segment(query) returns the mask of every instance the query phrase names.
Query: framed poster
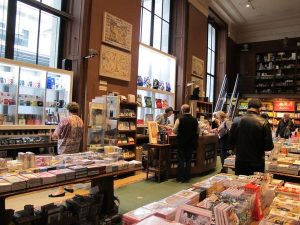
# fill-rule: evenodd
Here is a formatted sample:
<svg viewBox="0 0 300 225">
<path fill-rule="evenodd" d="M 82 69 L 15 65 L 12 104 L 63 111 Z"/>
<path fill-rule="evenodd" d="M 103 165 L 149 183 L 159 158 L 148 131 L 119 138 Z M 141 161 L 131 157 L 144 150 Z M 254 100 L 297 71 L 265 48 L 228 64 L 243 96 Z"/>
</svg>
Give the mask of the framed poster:
<svg viewBox="0 0 300 225">
<path fill-rule="evenodd" d="M 99 75 L 102 76 L 108 77 L 121 80 L 130 81 L 131 79 L 131 54 L 126 53 L 110 47 L 103 45 L 102 45 L 101 49 L 100 60 Z"/>
<path fill-rule="evenodd" d="M 149 139 L 149 143 L 153 144 L 157 144 L 158 142 L 158 126 L 157 122 L 153 121 L 148 121 L 147 123 L 148 127 Z"/>
<path fill-rule="evenodd" d="M 192 75 L 202 78 L 203 78 L 204 74 L 204 61 L 194 56 L 192 56 Z"/>
<path fill-rule="evenodd" d="M 103 30 L 102 41 L 109 44 L 119 47 L 126 50 L 131 51 L 132 31 L 132 24 L 129 23 L 109 13 L 105 12 L 104 15 L 103 26 Z"/>
</svg>

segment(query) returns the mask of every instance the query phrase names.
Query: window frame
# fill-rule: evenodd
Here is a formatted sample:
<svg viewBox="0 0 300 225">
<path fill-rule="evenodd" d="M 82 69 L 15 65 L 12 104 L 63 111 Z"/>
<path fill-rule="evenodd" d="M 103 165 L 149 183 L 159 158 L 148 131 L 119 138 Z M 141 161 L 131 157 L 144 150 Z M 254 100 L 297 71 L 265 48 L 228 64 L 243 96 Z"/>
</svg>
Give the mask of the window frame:
<svg viewBox="0 0 300 225">
<path fill-rule="evenodd" d="M 217 27 L 213 25 L 215 24 L 209 23 L 208 22 L 207 31 L 207 59 L 206 78 L 206 88 L 205 93 L 206 91 L 206 97 L 213 102 L 214 102 L 215 98 L 215 91 L 217 72 L 216 70 L 217 66 L 216 60 L 217 58 Z M 211 26 L 214 30 L 215 33 L 214 38 L 214 49 L 213 51 L 212 45 L 212 41 L 213 39 L 211 35 L 211 47 L 209 47 L 209 26 Z M 208 72 L 209 56 L 213 54 L 211 53 L 214 53 L 214 60 L 212 61 L 212 56 L 211 57 L 210 62 L 210 72 Z M 210 82 L 212 78 L 213 80 L 213 85 L 211 86 L 211 83 L 208 83 L 209 80 Z M 212 75 L 212 68 L 213 68 L 214 73 Z M 212 86 L 213 87 L 213 91 L 211 92 L 211 88 Z M 215 64 L 212 66 L 212 62 Z M 211 96 L 211 93 L 212 93 L 213 96 Z M 208 89 L 208 85 L 209 85 L 209 89 Z M 207 93 L 208 91 L 209 90 L 209 93 Z"/>
<path fill-rule="evenodd" d="M 150 11 L 148 8 L 144 7 L 144 0 L 141 0 L 141 12 L 140 31 L 140 42 L 147 45 L 149 44 L 147 43 L 142 42 L 143 28 L 143 14 L 144 10 L 146 10 L 151 13 L 150 32 L 150 37 L 149 46 L 169 54 L 170 53 L 171 43 L 171 36 L 170 38 L 171 31 L 172 11 L 173 2 L 172 0 L 168 1 L 170 2 L 169 9 L 169 21 L 168 21 L 162 17 L 164 17 L 164 1 L 166 0 L 161 0 L 162 1 L 161 16 L 157 15 L 155 12 L 155 5 L 156 1 L 160 1 L 158 0 L 152 0 L 151 9 Z M 160 21 L 161 25 L 160 36 L 160 45 L 159 49 L 153 46 L 154 42 L 154 30 L 155 20 L 156 16 Z M 163 38 L 163 22 L 167 23 L 169 27 L 168 32 L 168 49 L 167 51 L 163 51 L 162 48 Z"/>
<path fill-rule="evenodd" d="M 7 13 L 6 35 L 5 46 L 5 50 L 4 57 L 10 59 L 14 59 L 15 43 L 16 34 L 15 30 L 16 26 L 17 10 L 17 6 L 18 2 L 25 4 L 39 10 L 38 32 L 40 31 L 41 21 L 41 13 L 44 12 L 49 14 L 53 16 L 56 16 L 60 18 L 60 23 L 58 43 L 58 54 L 56 60 L 56 68 L 62 68 L 63 50 L 65 33 L 64 34 L 65 23 L 74 19 L 70 14 L 66 13 L 67 5 L 69 0 L 62 0 L 61 10 L 59 10 L 43 3 L 35 0 L 8 0 Z M 39 43 L 40 35 L 38 35 L 37 46 L 37 51 L 35 55 L 35 64 L 38 64 L 39 60 L 39 54 L 38 47 Z"/>
</svg>

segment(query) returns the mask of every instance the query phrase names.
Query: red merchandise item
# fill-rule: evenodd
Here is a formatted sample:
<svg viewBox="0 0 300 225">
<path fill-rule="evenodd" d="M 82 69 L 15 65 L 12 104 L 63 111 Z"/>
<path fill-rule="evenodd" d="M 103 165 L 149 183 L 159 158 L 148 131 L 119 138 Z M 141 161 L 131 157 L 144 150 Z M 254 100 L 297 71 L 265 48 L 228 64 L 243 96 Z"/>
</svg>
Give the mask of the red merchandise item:
<svg viewBox="0 0 300 225">
<path fill-rule="evenodd" d="M 156 99 L 156 107 L 158 108 L 162 108 L 163 104 L 162 103 L 162 99 Z"/>
<path fill-rule="evenodd" d="M 262 204 L 261 197 L 261 191 L 260 186 L 254 184 L 248 183 L 250 184 L 245 185 L 245 190 L 251 193 L 255 193 L 255 198 L 254 207 L 252 215 L 254 219 L 259 221 L 260 220 L 263 218 Z"/>
</svg>

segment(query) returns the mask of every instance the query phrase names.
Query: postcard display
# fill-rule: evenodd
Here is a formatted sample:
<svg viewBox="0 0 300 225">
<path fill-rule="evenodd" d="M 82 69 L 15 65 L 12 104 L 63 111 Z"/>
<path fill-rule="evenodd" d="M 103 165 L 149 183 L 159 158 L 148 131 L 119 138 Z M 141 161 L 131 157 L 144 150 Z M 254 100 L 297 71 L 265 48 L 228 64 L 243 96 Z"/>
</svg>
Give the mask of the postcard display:
<svg viewBox="0 0 300 225">
<path fill-rule="evenodd" d="M 66 116 L 66 104 L 71 101 L 72 91 L 73 72 L 36 65 L 0 58 L 0 129 L 6 133 L 1 135 L 0 144 L 3 148 L 8 145 L 35 143 L 46 142 L 41 136 L 49 136 L 49 129 L 54 129 L 59 120 Z M 25 130 L 34 130 L 32 135 L 28 136 L 28 140 L 15 138 L 16 135 L 22 135 L 26 133 Z M 6 136 L 8 130 L 14 136 L 13 140 L 9 136 Z M 50 137 L 45 138 L 49 139 Z"/>
<path fill-rule="evenodd" d="M 139 51 L 139 64 L 137 84 L 137 102 L 138 106 L 137 115 L 137 122 L 139 126 L 146 126 L 147 122 L 155 119 L 157 115 L 163 113 L 165 108 L 169 107 L 169 106 L 174 108 L 175 102 L 175 91 L 176 69 L 176 61 L 175 57 L 159 51 L 148 46 L 140 44 Z M 170 118 L 171 123 L 175 122 L 172 115 Z"/>
<path fill-rule="evenodd" d="M 190 189 L 184 190 L 156 202 L 151 203 L 129 212 L 123 215 L 123 224 L 128 225 L 134 224 L 165 225 L 169 224 L 210 225 L 248 225 L 252 224 L 269 225 L 283 224 L 300 225 L 300 200 L 299 195 L 295 195 L 291 192 L 281 193 L 279 189 L 290 187 L 300 190 L 300 185 L 287 182 L 284 184 L 283 180 L 273 179 L 270 174 L 259 174 L 251 176 L 237 176 L 229 174 L 218 174 L 206 180 L 193 184 Z"/>
</svg>

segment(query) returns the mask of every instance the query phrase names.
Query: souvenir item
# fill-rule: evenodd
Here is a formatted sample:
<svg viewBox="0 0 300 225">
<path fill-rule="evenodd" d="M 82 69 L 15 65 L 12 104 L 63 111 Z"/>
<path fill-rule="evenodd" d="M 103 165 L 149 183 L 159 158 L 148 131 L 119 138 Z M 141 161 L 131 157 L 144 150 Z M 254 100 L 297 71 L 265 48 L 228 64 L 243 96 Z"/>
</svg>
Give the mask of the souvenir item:
<svg viewBox="0 0 300 225">
<path fill-rule="evenodd" d="M 156 108 L 162 108 L 162 99 L 156 99 Z"/>
<path fill-rule="evenodd" d="M 144 80 L 144 86 L 148 88 L 151 88 L 151 82 L 150 77 L 145 77 Z"/>
<path fill-rule="evenodd" d="M 154 119 L 153 114 L 145 114 L 145 123 L 147 123 L 149 121 L 153 121 Z"/>
<path fill-rule="evenodd" d="M 160 81 L 159 84 L 159 89 L 161 90 L 165 90 L 165 86 L 163 81 Z"/>
<path fill-rule="evenodd" d="M 198 224 L 205 225 L 211 225 L 212 213 L 211 211 L 184 204 L 180 206 L 179 207 L 177 211 L 175 221 L 183 224 L 196 225 L 200 225 Z"/>
<path fill-rule="evenodd" d="M 170 92 L 171 90 L 171 86 L 169 82 L 166 82 L 166 91 Z"/>
<path fill-rule="evenodd" d="M 142 101 L 142 95 L 138 94 L 137 95 L 137 105 L 141 107 L 143 106 Z"/>
<path fill-rule="evenodd" d="M 151 97 L 145 96 L 144 97 L 145 103 L 145 107 L 153 108 L 152 107 L 152 102 Z"/>
<path fill-rule="evenodd" d="M 165 99 L 163 101 L 163 106 L 162 107 L 164 108 L 168 108 L 169 106 L 168 101 L 169 100 Z"/>
<path fill-rule="evenodd" d="M 142 76 L 138 76 L 137 79 L 137 85 L 139 86 L 143 86 L 143 80 Z"/>
<path fill-rule="evenodd" d="M 159 83 L 158 79 L 154 79 L 153 82 L 153 89 L 158 89 L 159 87 Z"/>
</svg>

